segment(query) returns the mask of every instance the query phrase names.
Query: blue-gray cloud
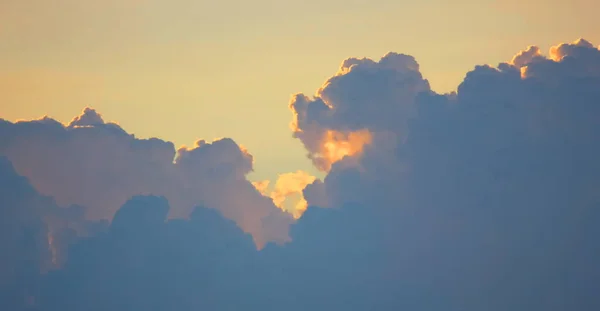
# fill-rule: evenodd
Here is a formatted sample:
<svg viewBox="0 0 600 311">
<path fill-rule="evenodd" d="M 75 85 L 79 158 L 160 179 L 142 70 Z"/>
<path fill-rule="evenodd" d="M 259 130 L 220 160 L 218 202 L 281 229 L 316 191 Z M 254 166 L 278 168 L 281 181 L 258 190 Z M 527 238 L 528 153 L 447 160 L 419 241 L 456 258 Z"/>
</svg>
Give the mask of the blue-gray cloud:
<svg viewBox="0 0 600 311">
<path fill-rule="evenodd" d="M 399 134 L 397 125 L 367 126 L 379 119 L 371 114 L 361 113 L 347 119 L 349 124 L 363 124 L 375 139 L 362 153 L 334 163 L 324 182 L 316 182 L 304 191 L 309 203 L 341 208 L 339 213 L 368 223 L 357 227 L 366 236 L 377 233 L 367 244 L 379 245 L 382 256 L 367 256 L 365 271 L 382 271 L 380 299 L 390 298 L 390 306 L 422 310 L 591 310 L 600 307 L 600 300 L 594 297 L 595 285 L 600 270 L 595 263 L 600 257 L 600 250 L 594 237 L 598 235 L 600 199 L 598 192 L 600 184 L 600 125 L 598 121 L 600 96 L 600 51 L 584 40 L 552 48 L 549 58 L 542 56 L 537 48 L 531 48 L 515 57 L 511 63 L 502 63 L 496 67 L 478 66 L 466 76 L 455 94 L 438 94 L 429 91 L 421 92 L 408 102 L 416 107 L 413 115 L 396 117 L 407 121 L 408 127 Z M 342 229 L 323 220 L 320 232 L 311 227 L 311 236 L 323 236 Z M 369 88 L 362 91 L 360 98 L 379 98 L 380 90 Z M 343 205 L 361 205 L 364 213 L 346 211 Z M 334 248 L 342 243 L 337 240 L 319 250 Z M 318 124 L 325 129 L 334 129 L 324 122 Z M 294 241 L 301 234 L 292 232 Z M 369 274 L 361 284 L 369 283 Z M 342 257 L 324 256 L 343 261 Z"/>
<path fill-rule="evenodd" d="M 34 187 L 42 194 L 53 197 L 60 206 L 78 205 L 85 207 L 86 218 L 96 220 L 110 220 L 121 205 L 134 195 L 158 195 L 167 197 L 172 205 L 170 216 L 176 218 L 187 217 L 195 206 L 202 205 L 220 210 L 224 216 L 235 221 L 244 231 L 252 234 L 259 245 L 272 241 L 287 241 L 287 227 L 294 220 L 274 205 L 271 199 L 260 194 L 245 176 L 253 170 L 253 158 L 250 154 L 231 139 L 225 138 L 209 143 L 201 139 L 191 148 L 183 147 L 176 150 L 172 143 L 158 139 L 139 139 L 128 133 L 117 124 L 104 121 L 99 113 L 86 107 L 81 116 L 75 118 L 66 126 L 50 118 L 45 117 L 39 120 L 15 122 L 0 121 L 0 155 L 6 156 L 14 165 L 18 173 L 28 178 Z"/>
<path fill-rule="evenodd" d="M 547 58 L 534 46 L 518 54 L 512 61 L 495 66 L 476 66 L 452 94 L 437 94 L 430 89 L 412 57 L 391 53 L 379 61 L 351 59 L 344 62 L 341 70 L 312 98 L 299 94 L 292 98 L 294 136 L 301 140 L 315 164 L 328 172 L 327 177 L 306 187 L 304 196 L 311 206 L 290 229 L 291 242 L 284 245 L 269 244 L 258 252 L 238 220 L 227 215 L 227 208 L 197 208 L 188 219 L 167 219 L 180 204 L 176 195 L 127 197 L 108 228 L 72 240 L 68 259 L 60 269 L 37 275 L 35 262 L 25 278 L 28 283 L 12 303 L 39 310 L 304 310 L 600 310 L 598 291 L 600 250 L 597 239 L 600 234 L 600 123 L 596 121 L 600 111 L 600 51 L 584 40 L 554 47 Z M 180 150 L 180 162 L 172 163 L 175 152 L 170 152 L 170 166 L 184 165 L 188 174 L 178 175 L 191 193 L 205 186 L 216 196 L 236 195 L 231 188 L 220 189 L 196 180 L 193 172 L 219 180 L 218 186 L 242 179 L 251 167 L 251 158 L 231 141 L 216 142 L 214 154 L 200 141 L 196 151 Z M 48 119 L 22 125 L 9 123 L 0 128 L 0 137 L 11 146 L 29 136 L 42 142 L 67 130 Z M 7 246 L 17 258 L 33 253 L 47 259 L 49 246 L 33 247 L 14 243 Z M 80 118 L 76 130 L 103 128 L 94 118 Z M 10 214 L 21 208 L 33 217 L 41 214 L 14 200 Z M 48 225 L 37 220 L 40 242 Z M 325 151 L 337 152 L 336 157 L 324 159 Z M 10 184 L 20 188 L 13 171 Z M 110 126 L 111 137 L 121 132 Z M 164 175 L 145 175 L 147 179 L 160 178 Z M 215 201 L 234 205 L 236 200 Z M 93 146 L 81 145 L 84 151 Z"/>
</svg>

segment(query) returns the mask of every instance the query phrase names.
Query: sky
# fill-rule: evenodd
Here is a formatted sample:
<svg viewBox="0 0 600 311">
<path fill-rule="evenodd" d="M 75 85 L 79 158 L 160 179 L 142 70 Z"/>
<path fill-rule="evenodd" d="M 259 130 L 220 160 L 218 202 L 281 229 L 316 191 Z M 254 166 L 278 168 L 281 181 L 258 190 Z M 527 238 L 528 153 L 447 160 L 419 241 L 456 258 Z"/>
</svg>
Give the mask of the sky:
<svg viewBox="0 0 600 311">
<path fill-rule="evenodd" d="M 437 0 L 415 1 L 359 0 L 259 1 L 186 1 L 129 0 L 125 1 L 61 0 L 51 2 L 31 0 L 0 0 L 0 105 L 3 118 L 10 120 L 39 118 L 45 114 L 65 123 L 87 106 L 100 111 L 107 120 L 115 121 L 139 137 L 157 137 L 174 142 L 177 146 L 192 145 L 196 140 L 232 137 L 251 151 L 256 161 L 253 180 L 274 179 L 279 173 L 302 169 L 318 175 L 302 153 L 302 148 L 289 134 L 289 111 L 287 105 L 292 94 L 301 92 L 312 95 L 337 68 L 342 60 L 351 57 L 368 57 L 377 59 L 391 50 L 416 56 L 424 75 L 437 92 L 453 92 L 474 64 L 496 64 L 509 60 L 515 52 L 535 43 L 545 51 L 557 42 L 570 42 L 582 36 L 593 42 L 600 42 L 593 1 L 577 0 L 568 2 L 548 0 L 519 1 L 463 0 L 450 2 Z"/>
<path fill-rule="evenodd" d="M 312 310 L 543 311 L 600 310 L 598 287 L 600 280 L 600 161 L 600 42 L 595 2 L 512 1 L 402 2 L 371 1 L 229 2 L 114 0 L 0 1 L 0 306 L 12 311 L 73 311 Z"/>
</svg>

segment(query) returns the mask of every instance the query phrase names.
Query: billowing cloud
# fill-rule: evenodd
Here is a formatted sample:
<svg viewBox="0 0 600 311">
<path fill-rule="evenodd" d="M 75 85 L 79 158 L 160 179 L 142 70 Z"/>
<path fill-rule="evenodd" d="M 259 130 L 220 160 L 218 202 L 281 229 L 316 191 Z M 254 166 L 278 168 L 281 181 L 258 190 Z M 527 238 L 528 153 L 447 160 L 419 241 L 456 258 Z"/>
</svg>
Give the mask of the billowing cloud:
<svg viewBox="0 0 600 311">
<path fill-rule="evenodd" d="M 43 221 L 42 209 L 46 206 L 50 209 L 54 207 L 49 199 L 43 197 L 36 193 L 26 179 L 16 174 L 11 164 L 6 158 L 0 157 L 0 288 L 0 303 L 5 306 L 12 306 L 24 302 L 26 297 L 33 294 L 31 290 L 38 277 L 41 268 L 51 265 L 52 257 L 47 241 L 48 237 L 48 230 Z"/>
<path fill-rule="evenodd" d="M 89 108 L 85 108 L 82 115 L 76 117 L 69 123 L 68 127 L 71 128 L 79 126 L 90 126 L 105 125 L 104 121 L 99 113 L 94 110 Z"/>
<path fill-rule="evenodd" d="M 298 93 L 291 101 L 293 134 L 302 142 L 315 165 L 328 173 L 322 181 L 301 172 L 282 175 L 274 184 L 247 181 L 245 177 L 252 167 L 252 157 L 231 140 L 225 139 L 175 151 L 171 143 L 137 140 L 115 126 L 86 121 L 70 129 L 50 119 L 0 125 L 2 153 L 14 161 L 18 172 L 30 178 L 36 188 L 65 186 L 49 184 L 69 179 L 73 172 L 60 174 L 14 150 L 38 151 L 57 163 L 60 155 L 69 160 L 61 168 L 78 165 L 82 158 L 54 150 L 103 151 L 98 159 L 86 154 L 86 164 L 78 167 L 88 179 L 78 180 L 111 190 L 104 182 L 116 173 L 119 189 L 103 192 L 120 196 L 122 209 L 110 213 L 115 217 L 105 232 L 71 242 L 70 255 L 63 268 L 33 277 L 26 301 L 40 310 L 274 310 L 544 310 L 599 310 L 597 290 L 600 254 L 597 238 L 600 234 L 600 122 L 600 51 L 584 39 L 552 48 L 548 57 L 532 46 L 499 66 L 476 66 L 452 94 L 436 94 L 421 75 L 414 57 L 390 53 L 379 61 L 352 58 L 311 98 Z M 279 208 L 301 190 L 308 207 L 290 227 L 291 242 L 281 245 L 269 244 L 258 252 L 248 234 L 255 225 L 278 232 L 293 220 Z M 88 168 L 104 160 L 119 164 L 118 169 L 104 163 L 99 169 Z M 38 256 L 53 258 L 48 248 L 41 247 Z M 92 209 L 106 210 L 89 199 Z M 84 137 L 71 147 L 75 134 Z M 134 192 L 154 195 L 129 197 Z M 47 234 L 38 235 L 43 247 Z M 103 176 L 102 183 L 88 176 Z M 121 194 L 122 189 L 142 189 Z M 179 213 L 191 216 L 179 220 Z"/>
<path fill-rule="evenodd" d="M 368 59 L 351 58 L 344 61 L 337 74 L 325 82 L 324 86 L 319 89 L 313 99 L 301 94 L 293 96 L 289 105 L 294 115 L 291 126 L 295 137 L 302 141 L 315 165 L 322 170 L 328 171 L 332 164 L 347 156 L 359 154 L 365 145 L 371 142 L 375 133 L 391 131 L 401 136 L 405 135 L 408 121 L 415 113 L 414 99 L 418 93 L 431 90 L 428 81 L 424 79 L 419 71 L 419 66 L 413 57 L 403 54 L 389 53 L 378 62 Z"/>
<path fill-rule="evenodd" d="M 525 66 L 533 61 L 537 59 L 544 59 L 538 46 L 530 46 L 525 50 L 520 52 L 516 55 L 513 58 L 510 63 L 515 66 L 519 68 L 521 68 Z"/>
<path fill-rule="evenodd" d="M 474 67 L 454 94 L 437 94 L 427 91 L 416 94 L 408 91 L 397 97 L 397 105 L 411 104 L 415 111 L 393 116 L 407 124 L 402 134 L 394 124 L 383 122 L 363 129 L 375 134 L 383 132 L 399 134 L 368 144 L 353 165 L 334 164 L 323 182 L 317 181 L 304 190 L 310 205 L 326 204 L 335 209 L 310 209 L 293 229 L 291 248 L 304 248 L 294 256 L 315 254 L 332 261 L 312 266 L 316 272 L 351 262 L 352 270 L 343 271 L 335 276 L 354 275 L 350 280 L 319 284 L 325 291 L 340 285 L 339 297 L 366 295 L 374 277 L 377 291 L 373 296 L 357 298 L 351 305 L 398 307 L 423 310 L 592 310 L 600 306 L 600 300 L 594 297 L 595 278 L 600 272 L 595 262 L 600 256 L 595 238 L 598 234 L 600 174 L 599 116 L 600 88 L 600 51 L 584 40 L 551 48 L 549 57 L 544 57 L 536 46 L 519 53 L 510 63 Z M 374 118 L 364 113 L 355 113 L 332 124 L 326 119 L 312 118 L 312 127 L 321 131 L 338 130 L 337 124 L 368 124 Z M 348 98 L 375 98 L 379 93 L 392 93 L 378 89 L 384 84 L 364 89 L 354 86 L 338 91 L 343 94 L 362 93 Z M 335 238 L 327 245 L 323 239 L 340 230 L 349 235 Z M 387 118 L 385 106 L 380 109 L 382 121 Z M 350 261 L 353 247 L 361 249 Z M 303 269 L 306 279 L 326 276 L 309 275 Z M 295 119 L 300 114 L 292 104 Z M 358 238 L 351 235 L 356 231 L 362 232 Z M 309 153 L 318 148 L 307 146 Z"/>
<path fill-rule="evenodd" d="M 270 198 L 262 196 L 245 177 L 252 169 L 252 156 L 230 139 L 221 139 L 210 143 L 200 140 L 191 148 L 183 147 L 176 151 L 173 144 L 159 139 L 139 139 L 128 133 L 115 123 L 104 122 L 100 114 L 87 107 L 81 115 L 75 118 L 66 126 L 50 118 L 12 123 L 3 120 L 0 124 L 0 155 L 6 156 L 14 165 L 18 173 L 27 177 L 38 191 L 53 198 L 62 206 L 77 205 L 85 207 L 86 218 L 110 220 L 121 205 L 134 195 L 158 195 L 167 197 L 173 207 L 170 211 L 170 217 L 187 217 L 195 206 L 200 205 L 221 210 L 224 216 L 235 221 L 244 231 L 252 234 L 259 246 L 269 241 L 287 241 L 287 226 L 294 220 L 275 206 Z"/>
<path fill-rule="evenodd" d="M 234 222 L 223 217 L 216 209 L 198 208 L 186 219 L 167 219 L 169 204 L 164 197 L 150 196 L 136 196 L 127 202 L 116 214 L 106 234 L 79 241 L 72 247 L 69 262 L 61 269 L 48 274 L 40 281 L 36 303 L 40 310 L 149 310 L 219 310 L 224 309 L 233 310 L 252 302 L 252 287 L 246 282 L 253 279 L 252 274 L 256 252 L 252 237 L 243 233 Z"/>
<path fill-rule="evenodd" d="M 262 193 L 270 197 L 275 205 L 281 209 L 290 213 L 296 218 L 300 218 L 306 209 L 307 207 L 307 202 L 303 195 L 303 191 L 308 185 L 313 183 L 317 178 L 303 171 L 297 171 L 295 172 L 280 174 L 273 187 L 269 187 L 270 181 L 259 181 L 252 184 Z"/>
<path fill-rule="evenodd" d="M 66 260 L 66 255 L 69 245 L 74 242 L 77 236 L 83 237 L 97 234 L 105 229 L 105 223 L 85 221 L 82 210 L 79 206 L 59 207 L 51 197 L 43 196 L 36 191 L 25 177 L 18 175 L 11 163 L 4 157 L 0 157 L 0 305 L 9 310 L 21 310 L 21 307 L 31 307 L 35 300 L 36 291 L 43 274 L 60 267 Z"/>
</svg>

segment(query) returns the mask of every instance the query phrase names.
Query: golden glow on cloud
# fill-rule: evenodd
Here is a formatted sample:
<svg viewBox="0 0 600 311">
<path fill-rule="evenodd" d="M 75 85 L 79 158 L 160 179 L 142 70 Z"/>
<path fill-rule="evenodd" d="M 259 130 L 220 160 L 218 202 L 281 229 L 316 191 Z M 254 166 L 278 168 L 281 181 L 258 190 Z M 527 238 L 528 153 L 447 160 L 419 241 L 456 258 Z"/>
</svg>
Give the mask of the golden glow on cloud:
<svg viewBox="0 0 600 311">
<path fill-rule="evenodd" d="M 256 181 L 252 182 L 253 186 L 262 194 L 264 195 L 268 195 L 269 191 L 268 188 L 269 190 L 270 181 L 268 180 L 264 180 L 260 181 Z"/>
<path fill-rule="evenodd" d="M 527 76 L 527 72 L 528 66 L 524 66 L 520 68 L 520 75 L 522 79 L 525 79 Z"/>
<path fill-rule="evenodd" d="M 280 175 L 271 194 L 271 197 L 275 205 L 291 213 L 296 219 L 300 218 L 307 207 L 307 203 L 302 194 L 303 189 L 309 184 L 315 181 L 315 177 L 303 171 L 296 171 L 298 172 L 286 173 Z M 287 207 L 286 203 L 291 204 L 291 207 Z"/>
<path fill-rule="evenodd" d="M 332 164 L 341 160 L 347 156 L 352 156 L 361 154 L 365 145 L 371 143 L 372 139 L 371 133 L 365 129 L 348 133 L 331 130 L 326 131 L 322 139 L 320 155 L 325 161 L 325 170 L 329 170 Z"/>
<path fill-rule="evenodd" d="M 307 208 L 307 202 L 303 196 L 303 191 L 305 187 L 315 181 L 317 178 L 304 171 L 299 170 L 295 172 L 280 174 L 276 182 L 272 188 L 269 187 L 270 183 L 268 180 L 255 182 L 252 183 L 260 193 L 271 198 L 276 206 L 285 211 L 293 215 L 294 219 L 299 219 Z"/>
<path fill-rule="evenodd" d="M 520 69 L 521 78 L 524 79 L 530 77 L 529 66 L 537 60 L 535 59 L 542 60 L 548 59 L 555 62 L 561 62 L 566 55 L 569 55 L 570 51 L 574 46 L 579 47 L 596 48 L 589 41 L 582 39 L 578 39 L 569 44 L 570 43 L 562 43 L 549 48 L 549 52 L 547 57 L 542 54 L 539 47 L 535 46 L 531 46 L 515 55 L 510 62 L 510 64 Z M 589 68 L 589 70 L 596 70 L 593 68 Z"/>
</svg>

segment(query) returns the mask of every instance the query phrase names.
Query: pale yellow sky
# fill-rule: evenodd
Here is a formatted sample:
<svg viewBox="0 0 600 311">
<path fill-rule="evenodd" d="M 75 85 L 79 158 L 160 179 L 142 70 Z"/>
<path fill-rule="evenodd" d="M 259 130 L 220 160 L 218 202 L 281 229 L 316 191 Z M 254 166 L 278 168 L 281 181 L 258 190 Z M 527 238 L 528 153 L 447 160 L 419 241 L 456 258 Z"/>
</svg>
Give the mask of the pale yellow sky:
<svg viewBox="0 0 600 311">
<path fill-rule="evenodd" d="M 245 1 L 163 0 L 0 0 L 0 117 L 10 120 L 36 118 L 46 114 L 62 121 L 68 121 L 86 106 L 96 108 L 107 120 L 116 121 L 138 137 L 156 137 L 188 145 L 201 138 L 231 137 L 249 149 L 256 161 L 254 179 L 273 178 L 276 174 L 301 169 L 316 172 L 304 157 L 300 142 L 293 140 L 288 127 L 291 115 L 287 108 L 289 95 L 299 92 L 313 94 L 326 78 L 334 74 L 342 60 L 348 57 L 379 57 L 390 51 L 411 54 L 417 58 L 426 77 L 437 91 L 452 91 L 474 65 L 507 61 L 518 51 L 534 43 L 546 51 L 552 45 L 582 37 L 600 45 L 600 20 L 597 15 L 600 4 L 590 0 L 561 1 L 551 0 L 462 0 L 452 1 L 430 0 L 413 1 L 361 0 Z"/>
</svg>

